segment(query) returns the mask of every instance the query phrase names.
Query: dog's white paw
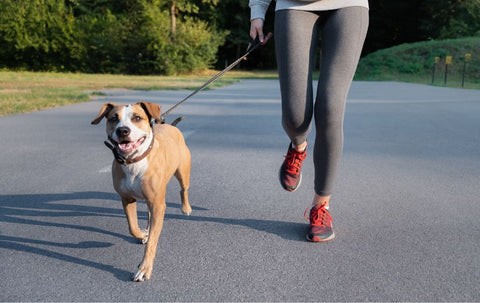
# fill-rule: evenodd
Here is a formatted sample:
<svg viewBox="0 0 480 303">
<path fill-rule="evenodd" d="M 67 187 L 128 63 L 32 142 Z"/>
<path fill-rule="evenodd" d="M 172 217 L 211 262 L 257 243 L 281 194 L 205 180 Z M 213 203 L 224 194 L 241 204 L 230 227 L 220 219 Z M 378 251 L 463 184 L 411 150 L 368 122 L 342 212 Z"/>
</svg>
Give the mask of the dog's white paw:
<svg viewBox="0 0 480 303">
<path fill-rule="evenodd" d="M 142 240 L 143 241 L 141 241 L 143 245 L 144 243 L 144 245 L 148 243 L 149 237 L 149 230 L 147 229 L 144 230 L 145 236 Z"/>
<path fill-rule="evenodd" d="M 182 213 L 185 215 L 189 216 L 191 214 L 192 210 L 190 206 L 186 207 L 182 207 Z"/>
<path fill-rule="evenodd" d="M 133 281 L 136 282 L 143 282 L 147 280 L 145 273 L 141 272 L 143 271 L 138 271 L 133 277 Z"/>
<path fill-rule="evenodd" d="M 152 273 L 153 267 L 153 263 L 145 262 L 147 263 L 143 262 L 137 267 L 139 268 L 138 270 L 132 278 L 134 282 L 142 282 L 150 279 Z"/>
</svg>

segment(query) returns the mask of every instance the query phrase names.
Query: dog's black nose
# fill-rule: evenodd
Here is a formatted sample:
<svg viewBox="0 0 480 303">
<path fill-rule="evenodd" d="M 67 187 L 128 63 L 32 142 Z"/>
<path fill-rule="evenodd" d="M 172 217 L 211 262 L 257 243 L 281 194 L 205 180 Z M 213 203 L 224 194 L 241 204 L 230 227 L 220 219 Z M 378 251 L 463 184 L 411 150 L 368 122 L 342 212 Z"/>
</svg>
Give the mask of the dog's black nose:
<svg viewBox="0 0 480 303">
<path fill-rule="evenodd" d="M 118 137 L 125 137 L 129 135 L 130 133 L 130 129 L 127 127 L 120 127 L 116 129 L 116 133 Z"/>
</svg>

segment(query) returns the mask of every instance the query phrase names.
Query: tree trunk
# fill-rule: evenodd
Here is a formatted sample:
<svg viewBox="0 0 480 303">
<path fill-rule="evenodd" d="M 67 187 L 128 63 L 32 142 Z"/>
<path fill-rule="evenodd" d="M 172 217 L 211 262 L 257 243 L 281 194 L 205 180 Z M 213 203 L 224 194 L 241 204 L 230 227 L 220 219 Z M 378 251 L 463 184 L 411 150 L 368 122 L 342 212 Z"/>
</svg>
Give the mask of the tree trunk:
<svg viewBox="0 0 480 303">
<path fill-rule="evenodd" d="M 176 30 L 176 11 L 175 0 L 172 0 L 171 11 L 171 32 L 172 38 L 175 34 Z"/>
</svg>

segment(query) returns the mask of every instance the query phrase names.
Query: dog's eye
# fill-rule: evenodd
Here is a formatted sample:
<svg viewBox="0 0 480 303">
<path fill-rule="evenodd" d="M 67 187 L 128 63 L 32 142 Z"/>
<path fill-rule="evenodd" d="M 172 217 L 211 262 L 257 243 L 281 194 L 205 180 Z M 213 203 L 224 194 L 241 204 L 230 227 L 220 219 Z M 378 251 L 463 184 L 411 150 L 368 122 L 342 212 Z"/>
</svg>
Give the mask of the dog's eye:
<svg viewBox="0 0 480 303">
<path fill-rule="evenodd" d="M 116 113 L 115 115 L 108 118 L 108 122 L 117 122 L 118 120 L 118 116 Z"/>
<path fill-rule="evenodd" d="M 132 116 L 132 121 L 136 122 L 140 122 L 142 119 L 142 117 L 138 116 L 134 116 L 133 118 Z"/>
</svg>

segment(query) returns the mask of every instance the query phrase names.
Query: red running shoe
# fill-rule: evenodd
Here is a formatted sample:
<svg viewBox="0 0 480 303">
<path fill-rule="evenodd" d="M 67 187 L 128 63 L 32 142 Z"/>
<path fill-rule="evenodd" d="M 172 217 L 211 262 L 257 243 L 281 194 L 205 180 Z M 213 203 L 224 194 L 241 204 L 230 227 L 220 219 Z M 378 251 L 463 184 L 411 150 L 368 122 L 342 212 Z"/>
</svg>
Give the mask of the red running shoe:
<svg viewBox="0 0 480 303">
<path fill-rule="evenodd" d="M 313 206 L 310 210 L 309 217 L 307 218 L 306 216 L 308 209 L 305 212 L 304 216 L 308 219 L 310 220 L 310 228 L 309 232 L 306 237 L 308 241 L 313 242 L 324 242 L 329 241 L 335 238 L 332 224 L 333 220 L 327 209 L 326 203 L 318 206 Z"/>
<path fill-rule="evenodd" d="M 306 149 L 301 152 L 296 151 L 292 146 L 292 144 L 290 144 L 287 154 L 279 172 L 279 176 L 280 182 L 283 188 L 288 191 L 292 192 L 296 190 L 301 183 L 302 177 L 301 170 L 303 161 L 305 160 L 307 154 Z"/>
</svg>

